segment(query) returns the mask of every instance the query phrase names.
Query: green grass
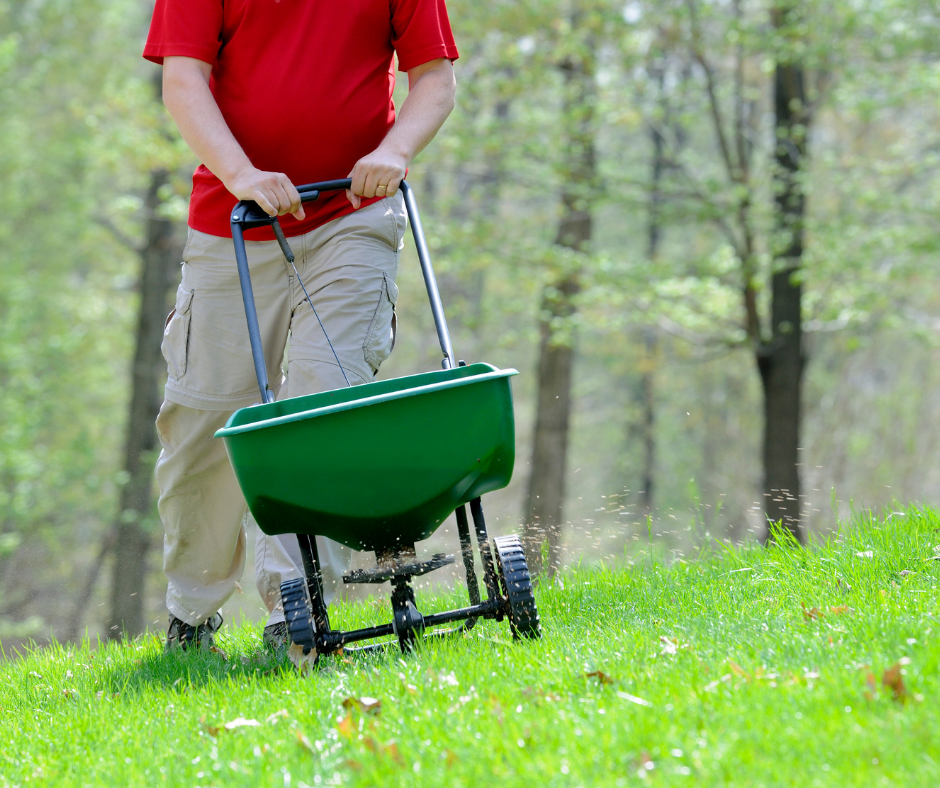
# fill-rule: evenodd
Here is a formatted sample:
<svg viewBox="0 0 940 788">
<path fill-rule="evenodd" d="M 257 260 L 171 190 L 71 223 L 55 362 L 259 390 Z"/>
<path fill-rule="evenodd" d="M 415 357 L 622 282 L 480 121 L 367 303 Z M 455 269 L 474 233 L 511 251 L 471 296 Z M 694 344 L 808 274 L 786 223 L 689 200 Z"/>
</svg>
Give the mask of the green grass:
<svg viewBox="0 0 940 788">
<path fill-rule="evenodd" d="M 714 544 L 695 560 L 666 566 L 647 557 L 632 567 L 571 572 L 538 595 L 545 636 L 540 642 L 512 643 L 506 626 L 487 622 L 459 640 L 435 642 L 413 655 L 388 654 L 329 659 L 308 679 L 260 654 L 260 631 L 252 627 L 228 629 L 219 640 L 229 659 L 212 654 L 164 655 L 156 637 L 123 646 L 46 648 L 0 665 L 0 785 L 214 786 L 517 786 L 716 785 L 843 786 L 940 784 L 940 652 L 938 594 L 940 517 L 929 511 L 911 510 L 880 521 L 861 519 L 824 546 L 733 551 Z M 334 616 L 347 626 L 385 619 L 384 603 L 342 607 Z M 344 708 L 343 700 L 367 696 L 382 701 L 378 715 Z M 881 680 L 892 665 L 905 685 L 901 700 Z M 260 723 L 227 731 L 219 727 L 241 716 Z M 460 602 L 458 596 L 425 600 L 429 610 Z"/>
</svg>

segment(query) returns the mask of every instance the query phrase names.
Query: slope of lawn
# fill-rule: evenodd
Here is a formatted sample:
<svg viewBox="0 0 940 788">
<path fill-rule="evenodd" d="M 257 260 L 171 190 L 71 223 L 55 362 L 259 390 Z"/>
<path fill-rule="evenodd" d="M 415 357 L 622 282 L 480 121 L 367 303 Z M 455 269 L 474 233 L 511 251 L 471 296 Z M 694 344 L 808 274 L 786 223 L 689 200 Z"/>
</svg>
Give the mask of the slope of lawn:
<svg viewBox="0 0 940 788">
<path fill-rule="evenodd" d="M 512 643 L 506 624 L 485 623 L 459 639 L 429 643 L 418 653 L 332 656 L 308 677 L 261 653 L 258 628 L 227 628 L 218 643 L 227 656 L 211 653 L 164 655 L 154 636 L 123 646 L 48 648 L 0 664 L 0 786 L 474 786 L 762 785 L 799 786 L 940 785 L 940 609 L 937 596 L 940 548 L 940 517 L 931 511 L 909 510 L 881 521 L 860 519 L 824 545 L 733 551 L 712 543 L 697 559 L 664 566 L 654 554 L 631 566 L 571 572 L 537 595 L 545 631 L 541 642 Z M 337 610 L 333 619 L 347 627 L 386 620 L 385 602 L 353 605 Z M 460 593 L 419 601 L 429 610 L 462 603 Z"/>
</svg>

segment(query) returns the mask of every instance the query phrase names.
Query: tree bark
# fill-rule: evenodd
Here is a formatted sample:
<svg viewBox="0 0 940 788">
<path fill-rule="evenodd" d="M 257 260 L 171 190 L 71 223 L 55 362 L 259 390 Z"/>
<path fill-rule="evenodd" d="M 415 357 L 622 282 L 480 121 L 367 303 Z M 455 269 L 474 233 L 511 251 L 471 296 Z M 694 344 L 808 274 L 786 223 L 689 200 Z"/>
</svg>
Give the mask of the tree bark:
<svg viewBox="0 0 940 788">
<path fill-rule="evenodd" d="M 578 269 L 559 271 L 543 291 L 541 301 L 537 409 L 524 518 L 524 534 L 527 556 L 534 576 L 554 576 L 560 565 L 573 366 L 575 356 L 571 320 L 576 311 L 575 298 L 581 287 Z M 594 130 L 594 76 L 593 47 L 588 46 L 580 57 L 567 59 L 561 66 L 564 77 L 562 116 L 564 163 L 562 169 L 564 180 L 561 191 L 562 213 L 554 244 L 579 252 L 587 252 L 592 234 L 592 206 L 596 177 Z M 547 561 L 543 559 L 543 545 L 547 545 Z"/>
<path fill-rule="evenodd" d="M 145 523 L 152 510 L 153 467 L 157 442 L 154 424 L 160 405 L 159 385 L 165 370 L 161 352 L 161 343 L 165 323 L 168 294 L 172 284 L 171 272 L 181 253 L 174 222 L 160 214 L 160 191 L 170 180 L 166 170 L 154 170 L 151 175 L 145 203 L 146 217 L 146 239 L 141 251 L 140 302 L 124 458 L 124 468 L 127 481 L 121 490 L 119 510 L 113 528 L 113 549 L 114 557 L 110 597 L 110 612 L 107 628 L 107 639 L 119 639 L 144 631 L 144 596 L 148 554 L 153 538 Z"/>
<path fill-rule="evenodd" d="M 643 367 L 641 371 L 640 392 L 642 417 L 641 430 L 643 445 L 643 467 L 639 493 L 640 505 L 646 516 L 652 513 L 654 503 L 655 467 L 655 371 L 658 352 L 658 337 L 654 326 L 645 326 L 642 331 L 643 349 Z M 662 129 L 654 124 L 649 127 L 653 151 L 647 225 L 647 256 L 651 266 L 655 264 L 658 257 L 662 231 L 662 210 L 664 199 L 662 192 L 662 182 L 666 167 L 665 151 L 666 143 Z M 665 88 L 665 67 L 653 68 L 655 75 L 660 104 L 665 116 L 664 123 L 668 117 L 668 105 L 663 95 Z"/>
<path fill-rule="evenodd" d="M 757 361 L 763 388 L 765 421 L 763 449 L 765 514 L 770 522 L 781 522 L 800 542 L 805 541 L 799 468 L 802 381 L 804 366 L 801 305 L 802 290 L 800 278 L 803 251 L 805 200 L 799 176 L 807 153 L 807 130 L 810 120 L 805 90 L 805 75 L 801 62 L 779 57 L 776 64 L 774 87 L 775 115 L 775 230 L 779 240 L 775 252 L 771 299 L 771 338 L 759 347 Z M 774 10 L 773 21 L 778 33 L 789 26 L 792 6 L 785 4 Z"/>
</svg>

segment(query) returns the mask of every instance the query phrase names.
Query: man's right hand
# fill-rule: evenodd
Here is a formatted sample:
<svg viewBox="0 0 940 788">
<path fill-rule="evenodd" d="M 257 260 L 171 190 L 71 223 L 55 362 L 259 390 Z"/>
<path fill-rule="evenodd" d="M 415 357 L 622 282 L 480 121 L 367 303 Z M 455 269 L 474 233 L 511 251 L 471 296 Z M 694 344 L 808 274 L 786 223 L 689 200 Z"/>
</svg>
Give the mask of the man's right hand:
<svg viewBox="0 0 940 788">
<path fill-rule="evenodd" d="M 289 213 L 299 220 L 304 219 L 304 212 L 297 189 L 284 174 L 259 170 L 253 166 L 226 124 L 209 86 L 212 67 L 209 63 L 197 59 L 180 56 L 169 56 L 164 59 L 163 80 L 163 99 L 187 144 L 208 169 L 221 179 L 226 188 L 238 199 L 253 200 L 272 217 Z"/>
<path fill-rule="evenodd" d="M 269 216 L 281 216 L 289 213 L 297 220 L 303 220 L 305 215 L 300 196 L 295 187 L 284 173 L 269 172 L 250 167 L 236 173 L 230 179 L 224 182 L 225 188 L 240 200 L 254 200 Z"/>
</svg>

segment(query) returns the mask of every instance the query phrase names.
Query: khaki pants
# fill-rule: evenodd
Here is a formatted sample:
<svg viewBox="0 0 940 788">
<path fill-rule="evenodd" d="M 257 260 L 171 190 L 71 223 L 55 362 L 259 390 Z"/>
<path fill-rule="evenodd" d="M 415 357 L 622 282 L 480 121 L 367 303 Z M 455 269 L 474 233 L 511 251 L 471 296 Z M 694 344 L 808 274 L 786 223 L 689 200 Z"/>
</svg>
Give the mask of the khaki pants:
<svg viewBox="0 0 940 788">
<path fill-rule="evenodd" d="M 162 348 L 169 368 L 165 399 L 156 423 L 162 449 L 156 468 L 160 516 L 165 529 L 164 569 L 168 579 L 167 606 L 172 614 L 194 626 L 215 613 L 231 594 L 244 569 L 247 509 L 221 440 L 212 437 L 236 409 L 260 402 L 231 238 L 215 237 L 191 230 L 183 256 L 182 277 L 175 309 L 168 320 Z M 352 385 L 371 381 L 394 345 L 397 268 L 407 222 L 401 194 L 360 209 L 306 234 L 289 239 L 296 258 L 296 266 Z M 295 275 L 274 241 L 246 243 L 269 381 L 279 399 L 345 387 L 345 381 Z M 281 581 L 302 576 L 299 548 L 294 536 L 270 537 L 259 532 L 256 554 L 256 582 L 274 623 L 283 619 L 279 591 Z M 327 603 L 332 598 L 351 557 L 349 549 L 318 537 Z M 287 375 L 282 374 L 282 358 L 289 337 Z"/>
</svg>

